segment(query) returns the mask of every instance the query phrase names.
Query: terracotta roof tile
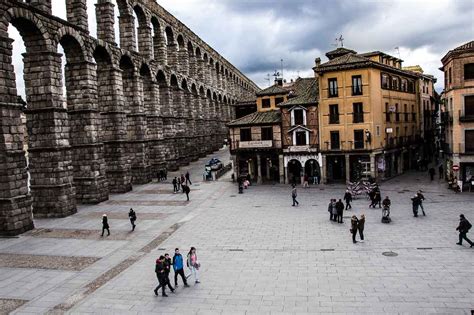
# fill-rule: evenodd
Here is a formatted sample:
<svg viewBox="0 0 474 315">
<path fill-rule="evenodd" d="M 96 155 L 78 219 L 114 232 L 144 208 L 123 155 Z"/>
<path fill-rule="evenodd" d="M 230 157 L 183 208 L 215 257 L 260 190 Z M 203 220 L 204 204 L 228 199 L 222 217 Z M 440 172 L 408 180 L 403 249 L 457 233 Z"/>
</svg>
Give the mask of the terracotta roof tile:
<svg viewBox="0 0 474 315">
<path fill-rule="evenodd" d="M 232 127 L 243 126 L 247 126 L 267 124 L 276 124 L 281 122 L 281 115 L 279 110 L 270 110 L 272 111 L 259 112 L 255 112 L 248 115 L 235 120 L 227 124 L 227 126 Z"/>
<path fill-rule="evenodd" d="M 298 78 L 295 82 L 293 86 L 293 92 L 289 95 L 291 95 L 287 101 L 278 104 L 279 107 L 288 107 L 298 105 L 314 104 L 318 103 L 319 97 L 319 91 L 318 82 L 316 78 Z"/>
</svg>

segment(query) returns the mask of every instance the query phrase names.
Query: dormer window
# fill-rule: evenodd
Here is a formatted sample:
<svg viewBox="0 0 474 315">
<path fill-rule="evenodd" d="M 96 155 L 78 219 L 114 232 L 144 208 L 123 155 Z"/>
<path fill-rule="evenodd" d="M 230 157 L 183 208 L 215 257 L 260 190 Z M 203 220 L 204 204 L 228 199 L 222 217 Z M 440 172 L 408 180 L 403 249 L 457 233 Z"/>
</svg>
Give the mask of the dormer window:
<svg viewBox="0 0 474 315">
<path fill-rule="evenodd" d="M 297 107 L 290 109 L 291 117 L 291 125 L 294 126 L 302 125 L 306 125 L 306 111 L 304 108 L 300 107 Z"/>
</svg>

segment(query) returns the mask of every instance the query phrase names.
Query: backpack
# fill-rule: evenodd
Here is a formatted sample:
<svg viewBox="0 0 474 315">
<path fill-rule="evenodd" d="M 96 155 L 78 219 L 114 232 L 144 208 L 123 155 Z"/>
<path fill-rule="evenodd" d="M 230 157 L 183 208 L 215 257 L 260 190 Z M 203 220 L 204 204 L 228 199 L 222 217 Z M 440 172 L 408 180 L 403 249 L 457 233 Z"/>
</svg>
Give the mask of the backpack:
<svg viewBox="0 0 474 315">
<path fill-rule="evenodd" d="M 466 219 L 466 233 L 468 231 L 472 228 L 472 224 L 468 221 Z"/>
</svg>

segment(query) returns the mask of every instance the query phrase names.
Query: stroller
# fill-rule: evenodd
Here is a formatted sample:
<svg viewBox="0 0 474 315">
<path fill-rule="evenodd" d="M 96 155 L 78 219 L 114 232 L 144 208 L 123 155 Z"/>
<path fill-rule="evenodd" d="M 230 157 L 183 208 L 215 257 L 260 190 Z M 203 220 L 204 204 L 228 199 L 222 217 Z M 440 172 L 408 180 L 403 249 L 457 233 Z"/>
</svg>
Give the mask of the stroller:
<svg viewBox="0 0 474 315">
<path fill-rule="evenodd" d="M 391 222 L 390 213 L 390 206 L 386 205 L 384 205 L 382 211 L 382 217 L 381 222 L 384 223 L 389 223 Z"/>
</svg>

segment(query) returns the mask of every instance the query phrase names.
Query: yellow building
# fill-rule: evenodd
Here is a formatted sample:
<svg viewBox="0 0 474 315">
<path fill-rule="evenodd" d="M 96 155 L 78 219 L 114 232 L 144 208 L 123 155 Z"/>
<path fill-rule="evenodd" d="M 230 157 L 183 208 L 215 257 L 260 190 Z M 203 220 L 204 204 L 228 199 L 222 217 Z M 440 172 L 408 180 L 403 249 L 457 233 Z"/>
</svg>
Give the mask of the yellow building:
<svg viewBox="0 0 474 315">
<path fill-rule="evenodd" d="M 446 144 L 443 149 L 447 156 L 447 167 L 448 175 L 455 176 L 462 181 L 465 187 L 469 186 L 474 176 L 474 40 L 448 52 L 441 60 L 443 65 L 441 69 L 445 75 L 445 85 L 443 101 L 445 108 L 443 115 L 443 120 L 445 124 L 445 138 Z"/>
<path fill-rule="evenodd" d="M 339 48 L 326 54 L 329 60 L 323 64 L 317 59 L 314 69 L 318 76 L 319 84 L 319 103 L 320 145 L 323 156 L 322 175 L 324 182 L 354 180 L 364 177 L 387 178 L 397 175 L 410 167 L 412 161 L 417 159 L 414 149 L 419 141 L 419 108 L 417 104 L 417 82 L 418 74 L 402 70 L 402 60 L 379 51 L 361 54 L 347 48 Z"/>
</svg>

